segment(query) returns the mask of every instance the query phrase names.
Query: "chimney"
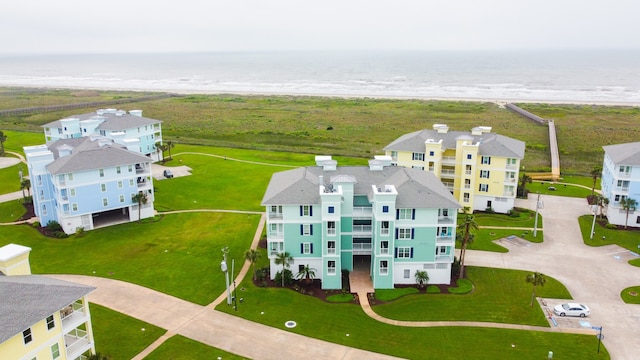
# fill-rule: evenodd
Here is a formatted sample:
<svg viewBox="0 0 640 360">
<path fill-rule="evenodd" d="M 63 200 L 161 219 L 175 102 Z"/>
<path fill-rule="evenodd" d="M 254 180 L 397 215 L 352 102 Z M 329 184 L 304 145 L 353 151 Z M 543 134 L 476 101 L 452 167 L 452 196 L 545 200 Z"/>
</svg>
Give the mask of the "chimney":
<svg viewBox="0 0 640 360">
<path fill-rule="evenodd" d="M 433 126 L 433 130 L 435 130 L 439 133 L 447 133 L 449 128 L 446 124 L 434 124 Z"/>
</svg>

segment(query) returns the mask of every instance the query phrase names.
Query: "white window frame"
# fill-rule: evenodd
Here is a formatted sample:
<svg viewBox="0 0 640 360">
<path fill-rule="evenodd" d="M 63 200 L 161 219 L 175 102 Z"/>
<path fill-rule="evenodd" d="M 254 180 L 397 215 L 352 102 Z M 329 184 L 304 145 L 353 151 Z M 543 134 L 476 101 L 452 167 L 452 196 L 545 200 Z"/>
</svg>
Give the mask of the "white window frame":
<svg viewBox="0 0 640 360">
<path fill-rule="evenodd" d="M 310 205 L 302 205 L 302 216 L 310 216 L 311 210 L 310 211 L 311 207 Z"/>
<path fill-rule="evenodd" d="M 411 247 L 398 247 L 398 258 L 402 258 L 407 259 L 411 257 Z"/>
<path fill-rule="evenodd" d="M 69 190 L 69 194 L 71 197 L 75 197 L 76 195 L 76 189 L 74 188 L 70 188 Z"/>
<path fill-rule="evenodd" d="M 380 242 L 380 253 L 383 255 L 388 255 L 389 253 L 389 241 L 384 240 Z M 385 245 L 387 246 L 384 246 Z"/>
<path fill-rule="evenodd" d="M 381 221 L 380 234 L 380 235 L 387 236 L 390 234 L 390 222 L 388 221 Z"/>
<path fill-rule="evenodd" d="M 481 170 L 480 173 L 480 178 L 487 178 L 487 180 L 490 176 L 490 171 L 488 170 Z"/>
<path fill-rule="evenodd" d="M 411 220 L 413 216 L 413 209 L 409 208 L 400 208 L 399 211 L 398 219 L 401 220 Z"/>
<path fill-rule="evenodd" d="M 311 224 L 304 224 L 302 225 L 303 229 L 302 234 L 304 236 L 311 236 Z"/>
<path fill-rule="evenodd" d="M 105 183 L 101 183 L 103 184 L 100 184 L 101 190 L 101 192 L 107 192 L 107 187 Z"/>
<path fill-rule="evenodd" d="M 26 329 L 22 332 L 23 342 L 23 344 L 26 345 L 32 342 L 33 340 L 33 333 L 31 329 L 31 327 L 30 327 Z"/>
<path fill-rule="evenodd" d="M 405 279 L 409 279 L 410 277 L 410 269 L 404 269 L 403 272 L 403 278 Z"/>
<path fill-rule="evenodd" d="M 332 240 L 327 242 L 327 253 L 331 255 L 335 255 L 336 253 L 336 241 L 335 241 Z"/>
<path fill-rule="evenodd" d="M 425 159 L 425 153 L 419 152 L 413 152 L 412 155 L 412 160 L 415 161 L 424 161 Z"/>
<path fill-rule="evenodd" d="M 105 176 L 104 171 L 104 169 L 99 169 L 99 175 L 101 178 Z"/>
<path fill-rule="evenodd" d="M 486 165 L 490 165 L 491 161 L 491 157 L 489 156 L 482 156 L 481 159 L 481 164 Z"/>
<path fill-rule="evenodd" d="M 48 331 L 49 331 L 55 328 L 55 319 L 54 315 L 51 315 L 46 318 L 46 324 Z"/>
<path fill-rule="evenodd" d="M 329 260 L 327 263 L 327 274 L 330 275 L 335 275 L 336 273 L 336 261 L 334 260 Z"/>
<path fill-rule="evenodd" d="M 120 203 L 124 203 L 125 202 L 125 198 L 123 194 L 120 194 L 119 197 L 119 201 Z"/>
<path fill-rule="evenodd" d="M 117 183 L 117 185 L 118 189 L 122 189 L 123 187 L 123 183 L 120 179 Z"/>
<path fill-rule="evenodd" d="M 103 207 L 107 207 L 109 206 L 108 203 L 108 198 L 103 198 L 102 201 Z"/>
<path fill-rule="evenodd" d="M 306 242 L 302 243 L 302 254 L 311 254 L 311 243 L 309 242 Z"/>
<path fill-rule="evenodd" d="M 411 228 L 398 228 L 398 240 L 411 240 L 411 236 L 412 230 Z"/>
<path fill-rule="evenodd" d="M 73 181 L 73 173 L 68 173 L 68 179 L 69 181 Z"/>
<path fill-rule="evenodd" d="M 60 356 L 60 348 L 59 343 L 55 342 L 51 347 L 52 360 L 53 359 L 58 359 Z"/>
<path fill-rule="evenodd" d="M 388 275 L 388 260 L 381 260 L 379 264 L 380 264 L 380 268 L 379 269 L 380 275 Z"/>
<path fill-rule="evenodd" d="M 78 205 L 79 204 L 75 203 L 70 204 L 72 205 L 72 211 L 78 211 Z"/>
<path fill-rule="evenodd" d="M 116 167 L 116 172 L 117 174 L 121 174 L 121 167 L 119 166 Z"/>
<path fill-rule="evenodd" d="M 328 221 L 327 224 L 327 235 L 334 236 L 336 235 L 336 222 L 334 221 Z"/>
<path fill-rule="evenodd" d="M 463 193 L 463 202 L 466 203 L 470 202 L 470 193 L 465 193 L 467 192 Z"/>
<path fill-rule="evenodd" d="M 487 184 L 479 184 L 479 192 L 488 192 L 489 185 Z"/>
</svg>

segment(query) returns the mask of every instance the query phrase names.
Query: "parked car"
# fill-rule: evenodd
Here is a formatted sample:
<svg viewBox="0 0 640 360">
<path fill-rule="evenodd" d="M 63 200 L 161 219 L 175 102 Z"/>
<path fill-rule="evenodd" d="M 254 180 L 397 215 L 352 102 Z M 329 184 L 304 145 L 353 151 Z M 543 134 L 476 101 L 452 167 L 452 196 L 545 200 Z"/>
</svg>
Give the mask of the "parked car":
<svg viewBox="0 0 640 360">
<path fill-rule="evenodd" d="M 553 310 L 556 315 L 563 316 L 577 316 L 582 317 L 589 316 L 591 310 L 585 305 L 577 303 L 563 303 L 565 304 L 557 305 Z"/>
<path fill-rule="evenodd" d="M 168 170 L 164 170 L 163 174 L 165 178 L 172 178 L 174 177 L 173 173 L 170 170 L 166 169 Z"/>
</svg>

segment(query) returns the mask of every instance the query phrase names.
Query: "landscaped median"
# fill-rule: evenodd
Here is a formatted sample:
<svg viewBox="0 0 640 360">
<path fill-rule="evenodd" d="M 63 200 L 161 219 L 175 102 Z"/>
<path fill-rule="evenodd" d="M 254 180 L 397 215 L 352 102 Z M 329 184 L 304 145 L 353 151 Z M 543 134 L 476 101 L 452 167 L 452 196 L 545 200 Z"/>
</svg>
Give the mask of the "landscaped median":
<svg viewBox="0 0 640 360">
<path fill-rule="evenodd" d="M 516 208 L 514 215 L 496 213 L 478 212 L 473 214 L 475 220 L 479 226 L 479 230 L 474 232 L 474 240 L 468 245 L 467 249 L 500 252 L 506 253 L 508 250 L 494 241 L 503 239 L 513 235 L 534 243 L 539 243 L 543 241 L 543 234 L 542 230 L 543 225 L 542 216 L 538 214 L 538 230 L 534 238 L 532 229 L 535 227 L 535 210 L 524 209 Z M 459 214 L 458 223 L 460 225 L 462 214 Z"/>
<path fill-rule="evenodd" d="M 601 219 L 596 218 L 593 238 L 591 238 L 591 229 L 593 225 L 593 215 L 584 215 L 579 218 L 579 222 L 584 243 L 590 246 L 599 246 L 615 244 L 623 248 L 627 249 L 634 254 L 640 253 L 640 231 L 630 227 L 628 229 L 618 228 L 607 228 Z M 635 258 L 629 261 L 629 264 L 640 267 L 640 256 L 635 256 Z"/>
</svg>

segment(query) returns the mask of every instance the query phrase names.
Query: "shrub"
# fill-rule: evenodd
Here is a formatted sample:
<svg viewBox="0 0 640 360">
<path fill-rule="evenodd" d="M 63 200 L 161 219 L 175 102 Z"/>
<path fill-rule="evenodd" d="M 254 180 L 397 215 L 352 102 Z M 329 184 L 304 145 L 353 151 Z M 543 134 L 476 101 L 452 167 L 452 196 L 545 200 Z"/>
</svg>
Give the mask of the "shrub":
<svg viewBox="0 0 640 360">
<path fill-rule="evenodd" d="M 520 212 L 514 209 L 513 209 L 509 211 L 509 216 L 513 218 L 518 218 L 520 216 Z"/>
<path fill-rule="evenodd" d="M 457 287 L 451 287 L 449 288 L 449 292 L 453 294 L 466 294 L 471 292 L 473 288 L 473 285 L 471 281 L 467 279 L 460 279 L 456 281 Z"/>
<path fill-rule="evenodd" d="M 488 206 L 485 210 L 485 212 L 490 213 L 494 213 L 494 212 L 493 208 L 489 207 Z"/>
<path fill-rule="evenodd" d="M 41 226 L 40 222 L 37 222 L 37 221 L 33 223 L 32 226 L 35 227 L 39 227 Z"/>
<path fill-rule="evenodd" d="M 286 269 L 284 271 L 284 282 L 285 286 L 291 285 L 293 282 L 293 278 L 292 273 L 290 270 Z M 278 284 L 282 284 L 282 271 L 279 271 L 276 275 L 274 281 Z"/>
<path fill-rule="evenodd" d="M 617 226 L 614 224 L 607 223 L 605 227 L 608 229 L 617 229 Z"/>
<path fill-rule="evenodd" d="M 86 234 L 85 233 L 84 227 L 77 227 L 75 233 L 76 237 L 82 237 Z"/>
<path fill-rule="evenodd" d="M 441 293 L 441 291 L 439 287 L 434 285 L 431 285 L 427 287 L 426 292 L 428 293 L 437 294 Z"/>
<path fill-rule="evenodd" d="M 61 239 L 67 238 L 68 236 L 65 232 L 61 231 L 55 231 L 53 234 L 56 238 Z"/>
<path fill-rule="evenodd" d="M 54 221 L 52 220 L 47 223 L 46 227 L 49 231 L 56 232 L 62 231 L 62 228 L 60 224 L 56 221 Z"/>
</svg>

